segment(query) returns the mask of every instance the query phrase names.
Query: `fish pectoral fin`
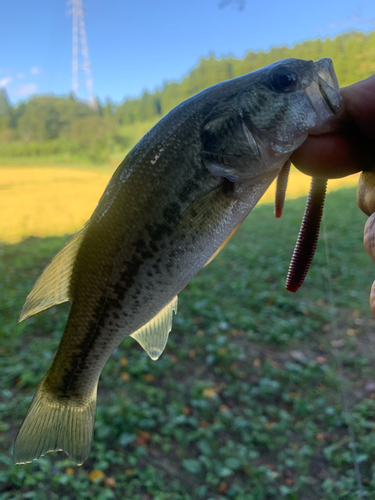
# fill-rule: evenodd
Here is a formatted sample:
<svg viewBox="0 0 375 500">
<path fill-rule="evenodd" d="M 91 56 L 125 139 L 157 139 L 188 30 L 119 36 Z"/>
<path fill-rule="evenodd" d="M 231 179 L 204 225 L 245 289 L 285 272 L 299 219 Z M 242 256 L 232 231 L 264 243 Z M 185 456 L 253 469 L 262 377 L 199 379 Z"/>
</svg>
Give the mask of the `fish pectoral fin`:
<svg viewBox="0 0 375 500">
<path fill-rule="evenodd" d="M 143 348 L 147 353 L 151 359 L 156 360 L 160 357 L 166 345 L 172 326 L 172 319 L 173 311 L 177 314 L 177 304 L 178 298 L 176 295 L 173 300 L 168 304 L 153 318 L 145 325 L 131 335 Z"/>
<path fill-rule="evenodd" d="M 70 284 L 73 267 L 76 256 L 86 231 L 85 225 L 74 237 L 70 239 L 44 270 L 34 285 L 25 302 L 20 315 L 19 322 L 52 306 L 66 301 L 71 300 L 70 293 Z"/>
<path fill-rule="evenodd" d="M 205 264 L 204 267 L 205 267 L 213 261 L 214 259 L 219 253 L 227 244 L 239 228 L 241 225 L 243 221 L 241 221 L 233 230 L 227 237 L 217 250 L 215 251 Z"/>
<path fill-rule="evenodd" d="M 15 440 L 13 454 L 14 462 L 18 464 L 29 463 L 52 451 L 63 451 L 67 453 L 70 459 L 81 465 L 86 459 L 90 450 L 94 427 L 96 403 L 96 388 L 85 398 L 80 397 L 79 400 L 57 397 L 48 387 L 43 380 L 38 388 L 28 412 Z"/>
</svg>

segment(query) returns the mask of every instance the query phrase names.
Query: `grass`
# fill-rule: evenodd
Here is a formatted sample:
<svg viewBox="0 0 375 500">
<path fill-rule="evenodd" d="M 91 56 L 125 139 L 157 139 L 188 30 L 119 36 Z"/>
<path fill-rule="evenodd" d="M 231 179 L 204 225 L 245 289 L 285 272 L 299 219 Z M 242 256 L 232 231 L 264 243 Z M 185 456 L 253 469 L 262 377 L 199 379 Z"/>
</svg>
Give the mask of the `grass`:
<svg viewBox="0 0 375 500">
<path fill-rule="evenodd" d="M 47 236 L 78 231 L 89 217 L 96 205 L 111 175 L 110 169 L 96 171 L 90 170 L 53 167 L 46 167 L 11 166 L 0 168 L 0 210 L 2 215 L 0 225 L 0 239 L 7 242 L 16 242 L 29 236 Z"/>
<path fill-rule="evenodd" d="M 118 159 L 113 158 L 111 162 L 105 165 L 93 167 L 88 164 L 53 164 L 49 163 L 35 164 L 9 164 L 5 166 L 0 166 L 0 241 L 11 243 L 18 242 L 29 236 L 37 236 L 41 237 L 73 233 L 80 229 L 90 216 L 107 184 L 114 170 L 119 163 Z M 295 197 L 308 193 L 310 179 L 294 169 L 291 174 L 288 190 L 289 197 Z M 355 175 L 347 178 L 330 181 L 329 185 L 330 189 L 348 185 L 356 185 L 359 176 Z M 275 188 L 273 184 L 263 198 L 261 202 L 269 202 L 273 200 Z"/>
<path fill-rule="evenodd" d="M 69 308 L 67 304 L 52 308 L 22 324 L 16 322 L 24 299 L 38 274 L 68 237 L 29 238 L 19 243 L 0 245 L 1 371 L 0 500 L 38 499 L 47 500 L 130 498 L 134 500 L 238 500 L 297 499 L 352 500 L 375 497 L 375 345 L 374 322 L 368 309 L 368 294 L 375 268 L 362 247 L 362 231 L 366 217 L 356 208 L 355 189 L 343 189 L 328 194 L 324 226 L 325 239 L 321 238 L 313 265 L 305 283 L 296 295 L 285 292 L 284 281 L 304 208 L 303 198 L 287 202 L 282 220 L 274 220 L 270 204 L 257 207 L 220 255 L 196 277 L 180 295 L 179 309 L 166 351 L 157 362 L 151 361 L 132 338 L 125 339 L 107 363 L 100 381 L 94 442 L 88 461 L 81 467 L 75 467 L 63 453 L 53 453 L 27 466 L 14 466 L 11 459 L 11 446 L 39 380 L 49 367 L 63 330 Z M 356 480 L 353 453 L 355 447 L 363 490 L 362 497 Z M 355 434 L 355 445 L 350 437 L 350 428 Z M 330 254 L 327 267 L 326 246 Z M 349 407 L 343 406 L 343 396 Z"/>
</svg>

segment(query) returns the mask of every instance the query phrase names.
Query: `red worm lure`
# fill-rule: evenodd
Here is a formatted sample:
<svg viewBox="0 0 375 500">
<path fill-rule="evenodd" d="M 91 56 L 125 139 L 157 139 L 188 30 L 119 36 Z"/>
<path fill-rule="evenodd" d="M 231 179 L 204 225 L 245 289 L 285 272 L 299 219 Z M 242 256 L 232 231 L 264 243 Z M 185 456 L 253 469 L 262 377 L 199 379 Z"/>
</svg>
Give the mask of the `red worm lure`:
<svg viewBox="0 0 375 500">
<path fill-rule="evenodd" d="M 312 178 L 310 189 L 300 230 L 291 261 L 286 281 L 286 289 L 291 292 L 296 292 L 302 284 L 306 276 L 313 259 L 317 244 L 323 209 L 327 185 L 327 179 Z M 278 176 L 277 180 L 275 202 L 275 215 L 277 218 L 281 217 L 284 203 L 290 167 L 290 160 L 284 164 L 284 165 Z"/>
</svg>

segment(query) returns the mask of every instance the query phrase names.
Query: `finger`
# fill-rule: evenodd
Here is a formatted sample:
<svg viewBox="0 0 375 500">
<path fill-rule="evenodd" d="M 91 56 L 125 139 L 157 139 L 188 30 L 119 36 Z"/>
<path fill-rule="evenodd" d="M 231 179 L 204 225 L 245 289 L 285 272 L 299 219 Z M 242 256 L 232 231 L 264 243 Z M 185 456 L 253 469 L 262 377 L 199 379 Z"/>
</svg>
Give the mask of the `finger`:
<svg viewBox="0 0 375 500">
<path fill-rule="evenodd" d="M 366 215 L 371 216 L 375 211 L 375 171 L 369 172 L 364 171 L 361 175 L 359 180 L 357 192 L 357 203 L 359 207 Z"/>
<path fill-rule="evenodd" d="M 342 88 L 340 91 L 345 103 L 345 110 L 350 120 L 361 132 L 363 134 L 373 141 L 375 137 L 375 73 L 373 75 L 361 81 L 355 83 L 347 87 Z"/>
<path fill-rule="evenodd" d="M 374 316 L 375 316 L 375 280 L 372 285 L 370 293 L 370 297 L 369 302 L 371 311 Z"/>
<path fill-rule="evenodd" d="M 375 213 L 373 213 L 366 222 L 364 230 L 364 245 L 365 249 L 371 258 L 375 261 Z"/>
<path fill-rule="evenodd" d="M 358 155 L 358 151 L 366 151 L 367 147 L 363 145 L 364 141 L 359 138 L 358 135 L 345 133 L 335 133 L 318 136 L 309 136 L 300 148 L 294 152 L 291 158 L 293 164 L 304 173 L 313 177 L 328 178 L 334 178 L 346 176 L 357 172 L 363 169 L 363 162 L 362 153 Z"/>
</svg>

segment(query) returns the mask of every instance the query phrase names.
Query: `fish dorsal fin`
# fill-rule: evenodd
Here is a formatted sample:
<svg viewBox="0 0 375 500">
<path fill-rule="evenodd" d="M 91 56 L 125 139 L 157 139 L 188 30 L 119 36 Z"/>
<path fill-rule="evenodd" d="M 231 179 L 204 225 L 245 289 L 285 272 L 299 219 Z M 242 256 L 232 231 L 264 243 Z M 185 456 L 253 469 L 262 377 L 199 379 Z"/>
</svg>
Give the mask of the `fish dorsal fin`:
<svg viewBox="0 0 375 500">
<path fill-rule="evenodd" d="M 153 318 L 145 325 L 131 335 L 143 348 L 147 353 L 151 359 L 156 360 L 160 357 L 166 345 L 172 326 L 172 315 L 173 311 L 177 314 L 177 302 L 178 298 L 176 295 L 172 301 L 168 304 Z"/>
<path fill-rule="evenodd" d="M 44 270 L 34 285 L 26 300 L 21 312 L 20 318 L 20 322 L 31 316 L 36 314 L 54 305 L 70 300 L 70 281 L 73 267 L 76 256 L 86 231 L 86 227 L 83 227 L 74 237 L 70 239 Z"/>
</svg>

